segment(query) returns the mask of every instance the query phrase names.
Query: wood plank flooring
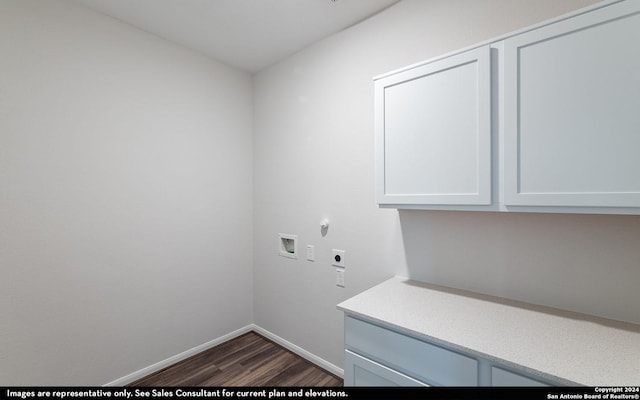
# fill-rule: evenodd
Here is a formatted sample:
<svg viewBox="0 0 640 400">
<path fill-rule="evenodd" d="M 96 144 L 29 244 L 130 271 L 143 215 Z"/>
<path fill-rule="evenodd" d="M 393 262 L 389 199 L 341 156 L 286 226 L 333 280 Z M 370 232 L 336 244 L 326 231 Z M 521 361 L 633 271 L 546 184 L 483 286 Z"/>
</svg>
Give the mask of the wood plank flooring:
<svg viewBox="0 0 640 400">
<path fill-rule="evenodd" d="M 342 386 L 344 381 L 255 332 L 250 332 L 221 344 L 133 382 L 127 386 L 144 386 L 148 387 L 177 386 L 266 386 L 276 387 L 287 386 L 306 386 L 310 387 L 321 386 Z"/>
</svg>

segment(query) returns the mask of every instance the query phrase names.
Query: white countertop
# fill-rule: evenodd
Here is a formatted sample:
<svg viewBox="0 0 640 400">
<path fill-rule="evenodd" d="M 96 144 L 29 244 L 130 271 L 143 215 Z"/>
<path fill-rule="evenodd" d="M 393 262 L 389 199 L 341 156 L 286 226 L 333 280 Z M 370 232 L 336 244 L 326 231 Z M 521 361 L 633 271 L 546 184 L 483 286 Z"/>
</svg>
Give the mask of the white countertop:
<svg viewBox="0 0 640 400">
<path fill-rule="evenodd" d="M 518 369 L 529 374 L 571 385 L 602 386 L 640 386 L 640 326 L 551 308 L 534 305 L 395 277 L 339 304 L 338 308 L 346 313 L 484 358 Z"/>
</svg>

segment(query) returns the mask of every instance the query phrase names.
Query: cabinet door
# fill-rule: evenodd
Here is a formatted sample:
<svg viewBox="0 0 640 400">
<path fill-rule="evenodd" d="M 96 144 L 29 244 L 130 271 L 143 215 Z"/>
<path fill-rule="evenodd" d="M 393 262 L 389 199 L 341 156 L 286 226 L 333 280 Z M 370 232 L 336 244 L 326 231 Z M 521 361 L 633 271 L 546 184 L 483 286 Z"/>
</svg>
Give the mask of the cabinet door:
<svg viewBox="0 0 640 400">
<path fill-rule="evenodd" d="M 491 89 L 490 46 L 485 46 L 375 80 L 376 124 L 376 195 L 378 204 L 453 205 L 486 205 L 491 203 L 491 124 L 490 93 Z"/>
<path fill-rule="evenodd" d="M 383 386 L 387 387 L 394 386 L 429 386 L 424 383 L 407 376 L 387 367 L 353 353 L 347 350 L 345 353 L 345 367 L 344 386 Z"/>
<path fill-rule="evenodd" d="M 525 386 L 529 387 L 540 386 L 552 386 L 548 384 L 537 380 L 496 367 L 491 367 L 492 377 L 492 386 Z"/>
<path fill-rule="evenodd" d="M 640 45 L 640 1 L 624 1 L 571 18 L 504 40 L 504 192 L 506 205 L 598 207 L 640 207 Z"/>
</svg>

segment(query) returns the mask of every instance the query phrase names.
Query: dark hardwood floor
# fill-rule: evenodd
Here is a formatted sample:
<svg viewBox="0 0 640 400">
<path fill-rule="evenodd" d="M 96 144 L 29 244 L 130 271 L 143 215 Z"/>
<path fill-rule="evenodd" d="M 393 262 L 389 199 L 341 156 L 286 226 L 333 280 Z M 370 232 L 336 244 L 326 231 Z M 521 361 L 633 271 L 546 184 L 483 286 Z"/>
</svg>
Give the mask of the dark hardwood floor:
<svg viewBox="0 0 640 400">
<path fill-rule="evenodd" d="M 270 386 L 274 387 L 287 386 L 343 386 L 343 381 L 312 363 L 254 332 L 249 332 L 177 363 L 131 383 L 128 386 L 244 386 Z"/>
</svg>

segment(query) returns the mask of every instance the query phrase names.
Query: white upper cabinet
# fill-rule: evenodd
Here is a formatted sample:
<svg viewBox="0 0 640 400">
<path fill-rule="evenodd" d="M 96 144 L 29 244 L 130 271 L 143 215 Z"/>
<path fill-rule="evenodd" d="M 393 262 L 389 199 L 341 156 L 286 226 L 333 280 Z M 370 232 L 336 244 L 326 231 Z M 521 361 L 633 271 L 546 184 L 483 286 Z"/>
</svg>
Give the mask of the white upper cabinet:
<svg viewBox="0 0 640 400">
<path fill-rule="evenodd" d="M 377 162 L 377 201 L 381 204 L 416 204 L 449 205 L 489 204 L 491 200 L 491 165 L 490 48 L 486 46 L 380 78 L 375 81 Z"/>
<path fill-rule="evenodd" d="M 640 0 L 607 1 L 441 58 L 375 79 L 376 129 L 376 200 L 382 207 L 508 211 L 640 214 Z"/>
<path fill-rule="evenodd" d="M 504 199 L 506 205 L 593 207 L 640 207 L 640 1 L 628 1 L 615 4 L 506 39 L 504 45 Z"/>
</svg>

